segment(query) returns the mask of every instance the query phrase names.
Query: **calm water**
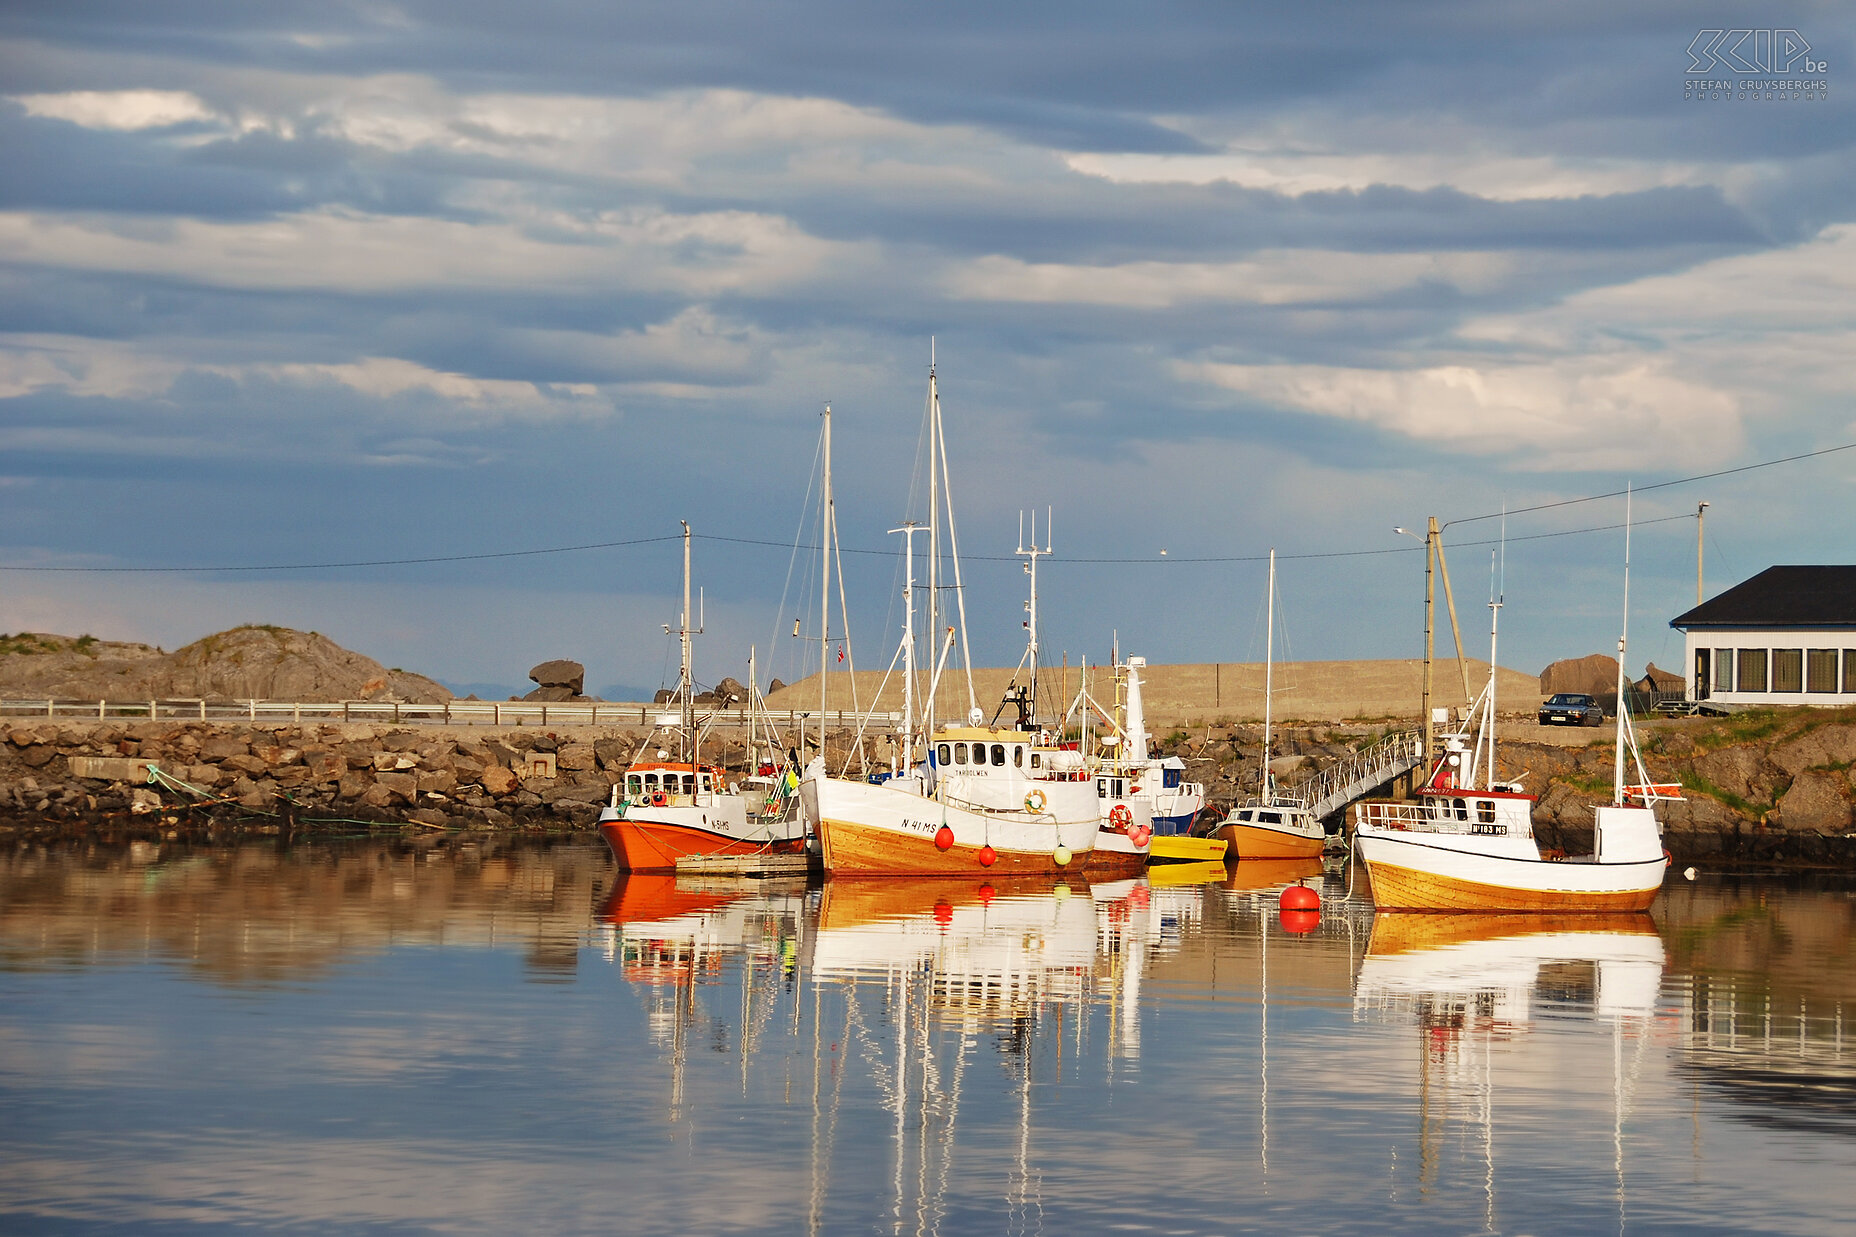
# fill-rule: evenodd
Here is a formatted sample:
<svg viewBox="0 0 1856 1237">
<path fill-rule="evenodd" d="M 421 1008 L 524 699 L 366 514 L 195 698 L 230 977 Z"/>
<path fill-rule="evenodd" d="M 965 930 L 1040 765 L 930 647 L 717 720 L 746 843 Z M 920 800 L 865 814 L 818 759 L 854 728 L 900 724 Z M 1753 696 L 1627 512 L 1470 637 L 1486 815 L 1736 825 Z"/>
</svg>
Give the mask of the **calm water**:
<svg viewBox="0 0 1856 1237">
<path fill-rule="evenodd" d="M 990 888 L 972 882 L 733 886 L 614 876 L 601 846 L 426 848 L 370 843 L 285 849 L 76 848 L 0 855 L 0 1232 L 745 1233 L 1827 1233 L 1849 1230 L 1856 1185 L 1856 947 L 1856 899 L 1848 882 L 1710 878 L 1670 886 L 1650 915 L 1582 923 L 1374 916 L 1333 876 L 1313 931 L 1287 932 L 1273 890 L 1305 869 L 1244 865 L 1215 881 Z"/>
</svg>

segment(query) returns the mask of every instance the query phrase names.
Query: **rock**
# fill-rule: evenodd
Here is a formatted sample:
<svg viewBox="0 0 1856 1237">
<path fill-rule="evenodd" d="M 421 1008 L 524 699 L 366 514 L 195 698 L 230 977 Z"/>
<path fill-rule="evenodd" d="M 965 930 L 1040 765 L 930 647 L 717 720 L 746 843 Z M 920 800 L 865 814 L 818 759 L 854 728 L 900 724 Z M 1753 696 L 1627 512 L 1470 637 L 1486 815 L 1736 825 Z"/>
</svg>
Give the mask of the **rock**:
<svg viewBox="0 0 1856 1237">
<path fill-rule="evenodd" d="M 410 803 L 415 800 L 419 789 L 417 777 L 412 773 L 382 772 L 376 775 L 375 782 L 376 788 L 384 789 L 400 801 Z"/>
<path fill-rule="evenodd" d="M 454 772 L 448 769 L 421 772 L 417 776 L 417 788 L 420 793 L 438 793 L 448 795 L 455 790 L 458 780 Z"/>
<path fill-rule="evenodd" d="M 628 766 L 632 755 L 635 749 L 635 745 L 624 740 L 613 738 L 607 738 L 594 741 L 593 748 L 599 768 L 611 770 L 622 770 Z"/>
<path fill-rule="evenodd" d="M 716 702 L 724 705 L 745 700 L 747 696 L 746 688 L 732 677 L 726 677 L 715 685 L 711 693 Z"/>
<path fill-rule="evenodd" d="M 543 689 L 566 688 L 566 696 L 544 697 L 548 699 L 568 699 L 580 695 L 584 688 L 585 669 L 581 663 L 563 658 L 542 662 L 531 670 L 528 677 Z"/>
<path fill-rule="evenodd" d="M 1780 817 L 1788 830 L 1843 833 L 1849 830 L 1852 822 L 1849 779 L 1841 772 L 1812 768 L 1800 774 L 1780 799 L 1778 805 Z"/>
<path fill-rule="evenodd" d="M 521 699 L 526 702 L 541 702 L 545 703 L 573 701 L 582 698 L 570 688 L 563 686 L 543 686 L 530 692 Z"/>
<path fill-rule="evenodd" d="M 508 794 L 515 790 L 519 784 L 519 780 L 514 772 L 504 765 L 490 765 L 485 768 L 479 782 L 489 794 L 500 796 Z"/>
<path fill-rule="evenodd" d="M 357 771 L 352 771 L 341 776 L 337 789 L 338 796 L 344 800 L 361 801 L 373 784 L 372 779 L 365 774 Z"/>
<path fill-rule="evenodd" d="M 655 694 L 653 698 L 653 703 L 657 705 L 663 705 L 671 703 L 676 700 L 676 694 L 669 689 L 659 689 Z"/>
<path fill-rule="evenodd" d="M 229 757 L 246 755 L 249 751 L 249 744 L 241 739 L 225 737 L 209 737 L 200 744 L 200 756 L 206 761 L 221 761 Z"/>
<path fill-rule="evenodd" d="M 297 748 L 274 745 L 259 746 L 252 753 L 271 767 L 293 765 L 301 761 L 301 751 Z"/>
<path fill-rule="evenodd" d="M 140 815 L 158 812 L 163 806 L 160 795 L 154 790 L 147 788 L 137 788 L 130 794 L 129 809 L 132 814 Z"/>
<path fill-rule="evenodd" d="M 1594 654 L 1582 658 L 1561 660 L 1550 664 L 1539 676 L 1540 690 L 1543 696 L 1563 692 L 1581 693 L 1597 695 L 1616 694 L 1618 663 L 1616 658 L 1601 654 Z"/>
<path fill-rule="evenodd" d="M 781 680 L 775 677 L 770 683 L 768 689 L 768 694 L 774 694 L 783 690 L 788 686 Z"/>
<path fill-rule="evenodd" d="M 408 819 L 428 825 L 443 827 L 451 823 L 449 816 L 443 811 L 433 808 L 418 808 L 410 811 L 406 814 Z"/>
<path fill-rule="evenodd" d="M 559 748 L 557 754 L 558 765 L 560 769 L 577 772 L 593 770 L 598 766 L 594 747 L 588 744 L 568 744 Z"/>
<path fill-rule="evenodd" d="M 267 771 L 270 766 L 261 758 L 255 755 L 240 755 L 227 758 L 220 762 L 223 768 L 254 777 Z"/>
<path fill-rule="evenodd" d="M 207 764 L 195 764 L 184 767 L 180 776 L 189 784 L 208 789 L 219 785 L 224 778 L 218 766 Z"/>
<path fill-rule="evenodd" d="M 25 748 L 21 754 L 21 758 L 26 765 L 31 768 L 42 768 L 57 756 L 56 748 L 48 744 L 40 743 Z"/>
</svg>

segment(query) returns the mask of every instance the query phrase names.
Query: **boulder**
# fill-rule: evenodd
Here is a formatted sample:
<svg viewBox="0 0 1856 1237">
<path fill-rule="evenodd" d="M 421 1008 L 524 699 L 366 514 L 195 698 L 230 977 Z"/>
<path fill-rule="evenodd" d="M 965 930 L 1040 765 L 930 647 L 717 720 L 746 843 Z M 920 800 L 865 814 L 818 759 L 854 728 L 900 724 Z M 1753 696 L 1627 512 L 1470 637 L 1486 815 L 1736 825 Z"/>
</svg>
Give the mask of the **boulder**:
<svg viewBox="0 0 1856 1237">
<path fill-rule="evenodd" d="M 1786 829 L 1842 833 L 1848 830 L 1852 821 L 1849 780 L 1842 772 L 1812 768 L 1799 775 L 1778 802 L 1779 815 Z"/>
<path fill-rule="evenodd" d="M 555 659 L 538 664 L 529 673 L 529 678 L 543 689 L 564 687 L 568 690 L 565 696 L 543 698 L 550 699 L 569 699 L 583 694 L 585 670 L 581 663 L 564 659 Z"/>
<path fill-rule="evenodd" d="M 1616 658 L 1601 654 L 1595 654 L 1580 658 L 1560 660 L 1549 665 L 1539 676 L 1540 690 L 1543 696 L 1564 692 L 1598 695 L 1616 693 L 1618 666 Z"/>
<path fill-rule="evenodd" d="M 560 685 L 541 686 L 521 698 L 526 702 L 564 702 L 582 699 L 571 687 Z"/>
</svg>

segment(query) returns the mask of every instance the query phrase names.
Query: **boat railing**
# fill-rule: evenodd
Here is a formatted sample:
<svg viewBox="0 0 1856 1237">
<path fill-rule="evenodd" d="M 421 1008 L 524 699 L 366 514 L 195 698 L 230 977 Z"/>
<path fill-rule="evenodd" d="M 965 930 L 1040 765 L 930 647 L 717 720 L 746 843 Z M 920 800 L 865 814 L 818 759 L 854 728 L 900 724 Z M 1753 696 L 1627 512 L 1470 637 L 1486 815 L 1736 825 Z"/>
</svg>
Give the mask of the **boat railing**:
<svg viewBox="0 0 1856 1237">
<path fill-rule="evenodd" d="M 1464 818 L 1453 813 L 1439 810 L 1436 804 L 1402 801 L 1365 801 L 1355 805 L 1355 826 L 1389 830 L 1472 836 L 1531 836 L 1531 825 L 1525 823 L 1482 819 L 1474 815 Z"/>
<path fill-rule="evenodd" d="M 1363 749 L 1350 753 L 1297 788 L 1315 816 L 1324 818 L 1341 809 L 1348 802 L 1418 765 L 1423 759 L 1424 740 L 1421 732 L 1411 731 L 1391 735 Z"/>
</svg>

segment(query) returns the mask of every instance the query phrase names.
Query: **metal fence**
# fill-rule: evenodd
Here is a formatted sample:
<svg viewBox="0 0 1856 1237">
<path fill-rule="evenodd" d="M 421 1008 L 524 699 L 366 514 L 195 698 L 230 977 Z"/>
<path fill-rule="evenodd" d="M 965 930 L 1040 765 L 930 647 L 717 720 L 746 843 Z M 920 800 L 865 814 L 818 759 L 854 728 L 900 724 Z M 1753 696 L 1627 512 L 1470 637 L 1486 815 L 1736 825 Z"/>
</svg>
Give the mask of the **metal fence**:
<svg viewBox="0 0 1856 1237">
<path fill-rule="evenodd" d="M 676 708 L 644 703 L 492 701 L 450 701 L 439 703 L 360 701 L 317 702 L 233 701 L 181 698 L 121 701 L 42 698 L 0 700 L 0 717 L 137 721 L 158 720 L 263 723 L 339 722 L 485 726 L 677 726 L 682 721 Z M 745 728 L 753 718 L 794 727 L 819 724 L 818 711 L 784 710 L 756 714 L 742 707 L 697 712 L 698 723 L 715 728 Z M 825 725 L 843 728 L 898 722 L 899 713 L 827 710 L 824 714 Z"/>
</svg>

